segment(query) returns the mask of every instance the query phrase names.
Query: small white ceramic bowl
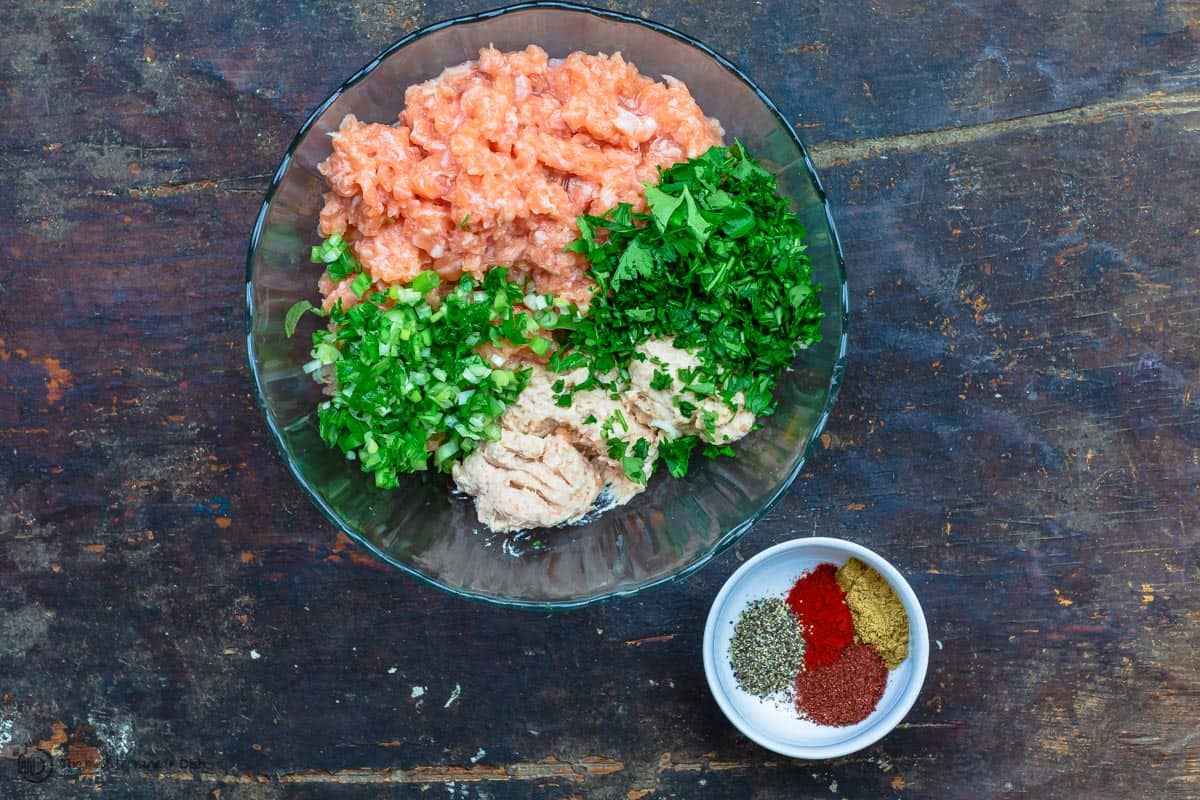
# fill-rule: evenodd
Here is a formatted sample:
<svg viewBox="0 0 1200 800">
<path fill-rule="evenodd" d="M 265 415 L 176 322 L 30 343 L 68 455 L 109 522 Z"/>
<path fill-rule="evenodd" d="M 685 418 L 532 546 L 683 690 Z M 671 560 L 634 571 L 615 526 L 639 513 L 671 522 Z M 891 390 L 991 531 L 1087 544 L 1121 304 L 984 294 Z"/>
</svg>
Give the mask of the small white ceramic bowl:
<svg viewBox="0 0 1200 800">
<path fill-rule="evenodd" d="M 859 545 L 840 539 L 816 537 L 792 540 L 770 548 L 747 561 L 729 578 L 715 599 L 708 616 L 703 642 L 703 659 L 707 680 L 715 699 L 726 716 L 744 735 L 767 749 L 792 758 L 816 760 L 843 756 L 871 745 L 895 728 L 914 704 L 924 682 L 929 658 L 929 636 L 923 612 L 915 593 L 900 573 L 879 555 Z M 759 699 L 739 688 L 729 662 L 729 645 L 737 617 L 749 602 L 763 597 L 784 597 L 799 576 L 822 563 L 843 564 L 855 556 L 879 572 L 889 582 L 903 604 L 909 620 L 909 655 L 897 669 L 890 671 L 885 691 L 876 709 L 862 722 L 846 727 L 823 726 L 799 718 L 791 702 Z"/>
</svg>

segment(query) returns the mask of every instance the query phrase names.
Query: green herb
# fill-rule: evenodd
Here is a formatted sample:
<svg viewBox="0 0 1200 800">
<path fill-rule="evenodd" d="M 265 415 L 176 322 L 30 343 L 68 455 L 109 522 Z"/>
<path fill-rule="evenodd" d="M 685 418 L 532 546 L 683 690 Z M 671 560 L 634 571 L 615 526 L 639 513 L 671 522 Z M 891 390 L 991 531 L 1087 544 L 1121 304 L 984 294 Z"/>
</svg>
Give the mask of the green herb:
<svg viewBox="0 0 1200 800">
<path fill-rule="evenodd" d="M 328 314 L 333 328 L 314 332 L 313 365 L 330 367 L 335 375 L 331 397 L 318 408 L 319 429 L 323 440 L 358 461 L 363 470 L 374 474 L 376 484 L 386 488 L 398 486 L 397 474 L 427 470 L 431 457 L 435 468 L 445 470 L 483 443 L 500 438 L 499 417 L 527 384 L 531 371 L 499 369 L 486 362 L 475 349 L 484 341 L 500 347 L 516 344 L 502 333 L 518 317 L 513 308 L 524 298 L 525 287 L 508 280 L 505 269 L 493 269 L 480 284 L 466 274 L 433 308 L 423 296 L 441 283 L 435 272 L 422 273 L 409 287 L 390 287 L 388 292 L 372 292 L 365 301 L 345 310 L 339 301 Z"/>
<path fill-rule="evenodd" d="M 368 274 L 360 272 L 354 278 L 351 282 L 350 289 L 361 299 L 371 287 L 372 283 L 372 279 Z"/>
<path fill-rule="evenodd" d="M 322 312 L 317 308 L 308 300 L 301 300 L 292 305 L 286 313 L 284 323 L 284 330 L 286 337 L 291 338 L 294 334 L 296 328 L 301 317 L 306 313 L 311 311 L 318 316 L 323 316 Z"/>
<path fill-rule="evenodd" d="M 461 230 L 466 230 L 470 219 L 470 214 L 468 211 L 460 221 L 457 226 Z"/>
<path fill-rule="evenodd" d="M 728 456 L 732 457 L 736 454 L 731 447 L 727 445 L 723 445 L 719 446 L 710 444 L 705 446 L 702 454 L 708 458 L 716 458 L 720 456 Z"/>
<path fill-rule="evenodd" d="M 629 425 L 622 411 L 618 408 L 614 408 L 606 420 L 601 426 L 601 435 L 609 438 L 618 425 L 626 434 L 629 430 Z"/>
<path fill-rule="evenodd" d="M 623 473 L 630 479 L 638 483 L 644 484 L 648 481 L 648 477 L 644 472 L 645 459 L 634 456 L 624 456 L 620 460 Z"/>
<path fill-rule="evenodd" d="M 685 436 L 673 440 L 661 442 L 659 446 L 658 457 L 667 467 L 671 475 L 677 478 L 681 478 L 687 475 L 690 456 L 699 440 L 697 436 Z"/>
<path fill-rule="evenodd" d="M 336 282 L 340 281 L 361 270 L 361 266 L 355 257 L 350 252 L 349 245 L 340 234 L 335 233 L 325 239 L 321 244 L 312 248 L 310 258 L 311 262 L 324 264 L 331 279 Z"/>
<path fill-rule="evenodd" d="M 619 460 L 624 457 L 629 446 L 628 442 L 619 438 L 607 438 L 606 443 L 608 457 L 614 460 Z"/>
<path fill-rule="evenodd" d="M 618 438 L 605 438 L 608 457 L 620 464 L 625 475 L 632 480 L 643 484 L 647 482 L 648 476 L 645 470 L 645 463 L 649 453 L 649 441 L 640 437 L 632 446 L 628 441 Z"/>
<path fill-rule="evenodd" d="M 566 248 L 586 257 L 595 286 L 589 315 L 578 322 L 562 348 L 550 360 L 550 368 L 561 371 L 587 366 L 591 375 L 586 383 L 621 392 L 639 345 L 652 338 L 672 337 L 677 348 L 696 351 L 701 365 L 680 375 L 689 397 L 719 397 L 727 403 L 742 391 L 746 409 L 758 416 L 772 413 L 775 381 L 801 348 L 820 340 L 820 290 L 813 282 L 803 226 L 777 191 L 776 180 L 736 142 L 730 147 L 714 147 L 697 158 L 660 171 L 658 186 L 646 185 L 647 213 L 638 213 L 624 203 L 599 216 L 579 217 L 580 236 Z M 662 454 L 673 474 L 683 474 L 691 446 L 679 445 L 678 452 Z M 650 387 L 663 391 L 673 385 L 668 372 L 656 370 Z M 691 419 L 698 406 L 676 395 L 675 402 L 681 413 Z"/>
<path fill-rule="evenodd" d="M 415 277 L 410 285 L 411 289 L 423 295 L 426 294 L 439 286 L 441 282 L 441 278 L 437 272 L 432 270 L 427 270 L 420 273 Z"/>
</svg>

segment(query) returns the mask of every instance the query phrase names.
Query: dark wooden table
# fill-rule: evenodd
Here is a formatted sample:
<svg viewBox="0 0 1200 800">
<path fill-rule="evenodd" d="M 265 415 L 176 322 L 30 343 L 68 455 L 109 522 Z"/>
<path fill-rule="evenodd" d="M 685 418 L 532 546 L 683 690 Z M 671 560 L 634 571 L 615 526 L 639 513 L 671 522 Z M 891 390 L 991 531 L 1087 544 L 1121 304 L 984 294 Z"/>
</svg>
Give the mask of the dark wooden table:
<svg viewBox="0 0 1200 800">
<path fill-rule="evenodd" d="M 1200 797 L 1200 200 L 1200 7 L 1186 0 L 1045 2 L 634 2 L 633 10 L 702 37 L 748 70 L 800 128 L 824 176 L 845 243 L 852 293 L 851 361 L 835 415 L 801 481 L 738 546 L 689 580 L 594 609 L 553 615 L 511 612 L 459 601 L 387 570 L 336 535 L 286 473 L 254 403 L 243 348 L 243 259 L 248 233 L 269 176 L 299 123 L 344 77 L 406 31 L 487 4 L 443 2 L 20 3 L 0 3 L 0 254 L 0 796 L 19 798 L 565 798 Z M 924 692 L 904 724 L 876 747 L 834 762 L 796 763 L 757 748 L 728 725 L 708 694 L 698 654 L 704 615 L 717 588 L 742 559 L 780 540 L 820 533 L 850 538 L 882 551 L 907 573 L 924 602 L 935 647 Z M 21 779 L 18 766 L 35 769 L 49 753 L 55 773 L 40 784 Z"/>
</svg>

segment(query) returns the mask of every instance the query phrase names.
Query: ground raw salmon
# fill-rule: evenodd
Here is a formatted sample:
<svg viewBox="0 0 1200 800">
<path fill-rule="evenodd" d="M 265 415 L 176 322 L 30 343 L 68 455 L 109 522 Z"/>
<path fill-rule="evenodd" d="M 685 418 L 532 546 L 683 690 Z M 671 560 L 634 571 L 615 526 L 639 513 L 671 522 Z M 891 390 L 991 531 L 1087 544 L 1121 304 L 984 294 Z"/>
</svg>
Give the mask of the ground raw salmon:
<svg viewBox="0 0 1200 800">
<path fill-rule="evenodd" d="M 574 218 L 583 213 L 600 214 L 622 201 L 644 210 L 642 181 L 656 181 L 658 169 L 697 156 L 721 142 L 723 133 L 718 121 L 706 117 L 683 83 L 667 76 L 662 83 L 646 77 L 622 57 L 574 53 L 559 61 L 533 45 L 518 53 L 481 49 L 478 60 L 449 68 L 437 78 L 408 88 L 397 125 L 366 124 L 349 115 L 332 136 L 333 154 L 319 166 L 329 188 L 320 217 L 320 234 L 342 233 L 377 284 L 405 283 L 430 267 L 452 281 L 465 272 L 480 277 L 494 266 L 508 266 L 531 277 L 538 289 L 585 304 L 591 294 L 583 257 L 562 249 L 579 234 Z M 320 287 L 328 306 L 337 296 L 353 303 L 354 295 L 325 276 Z"/>
</svg>

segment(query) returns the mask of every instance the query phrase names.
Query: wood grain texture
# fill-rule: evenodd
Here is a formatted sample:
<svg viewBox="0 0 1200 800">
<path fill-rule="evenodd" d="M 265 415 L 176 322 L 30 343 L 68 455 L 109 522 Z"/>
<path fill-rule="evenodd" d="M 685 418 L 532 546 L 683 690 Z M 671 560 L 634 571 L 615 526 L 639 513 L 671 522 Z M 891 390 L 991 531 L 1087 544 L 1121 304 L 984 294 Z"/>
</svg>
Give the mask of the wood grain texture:
<svg viewBox="0 0 1200 800">
<path fill-rule="evenodd" d="M 744 66 L 800 127 L 822 171 L 846 247 L 853 306 L 850 368 L 823 445 L 787 498 L 732 551 L 685 581 L 593 609 L 553 615 L 508 612 L 458 601 L 393 574 L 335 534 L 287 476 L 254 404 L 242 345 L 243 251 L 264 187 L 298 124 L 333 87 L 392 40 L 424 24 L 488 4 L 458 3 L 0 3 L 5 32 L 0 73 L 0 569 L 0 796 L 247 799 L 421 797 L 651 800 L 705 798 L 1200 797 L 1200 226 L 1200 10 L 1189 2 L 733 3 L 634 2 L 633 10 L 700 36 Z M 903 726 L 876 746 L 846 759 L 806 764 L 772 756 L 735 733 L 707 694 L 698 649 L 708 602 L 739 561 L 780 540 L 816 533 L 847 537 L 883 552 L 914 582 L 936 643 L 924 692 Z M 17 755 L 32 745 L 55 755 L 58 774 L 38 785 L 17 778 Z"/>
</svg>

